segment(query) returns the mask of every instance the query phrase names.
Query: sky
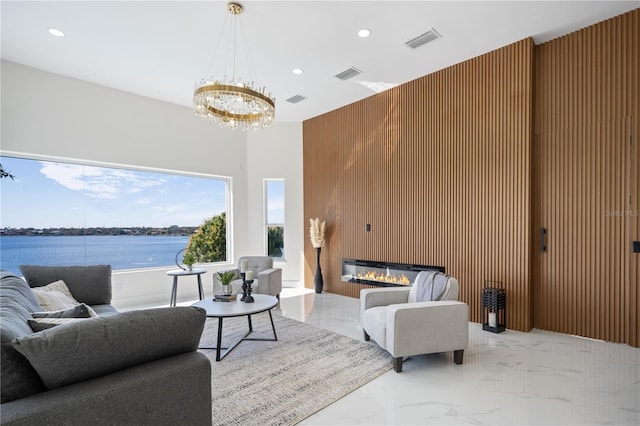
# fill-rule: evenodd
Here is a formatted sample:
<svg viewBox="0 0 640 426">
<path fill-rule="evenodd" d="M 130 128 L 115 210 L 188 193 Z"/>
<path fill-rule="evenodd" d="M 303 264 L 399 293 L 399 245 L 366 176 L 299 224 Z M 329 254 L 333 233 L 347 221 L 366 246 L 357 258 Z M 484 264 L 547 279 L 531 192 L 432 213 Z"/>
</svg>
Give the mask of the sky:
<svg viewBox="0 0 640 426">
<path fill-rule="evenodd" d="M 15 180 L 5 178 L 0 180 L 0 227 L 20 228 L 93 227 L 125 227 L 144 226 L 148 227 L 187 226 L 199 226 L 205 220 L 226 210 L 226 181 L 221 179 L 186 176 L 32 160 L 28 160 L 1 156 L 0 162 L 6 171 L 14 175 Z M 283 194 L 274 194 L 274 208 L 283 214 Z"/>
</svg>

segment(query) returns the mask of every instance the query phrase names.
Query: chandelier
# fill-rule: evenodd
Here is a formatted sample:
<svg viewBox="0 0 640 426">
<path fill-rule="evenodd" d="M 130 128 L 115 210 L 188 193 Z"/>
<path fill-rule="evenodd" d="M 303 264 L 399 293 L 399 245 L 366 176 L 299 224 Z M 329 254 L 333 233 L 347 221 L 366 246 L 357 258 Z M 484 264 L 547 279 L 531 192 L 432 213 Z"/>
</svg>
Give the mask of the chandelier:
<svg viewBox="0 0 640 426">
<path fill-rule="evenodd" d="M 243 82 L 242 78 L 236 78 L 235 72 L 237 17 L 242 13 L 243 9 L 239 3 L 229 3 L 227 7 L 233 19 L 233 26 L 230 30 L 233 44 L 233 71 L 230 78 L 225 74 L 222 78 L 206 77 L 196 83 L 193 98 L 193 109 L 196 115 L 210 122 L 221 126 L 244 130 L 251 129 L 261 129 L 269 126 L 273 123 L 275 114 L 275 97 L 263 86 L 256 85 L 254 81 Z M 210 67 L 215 56 L 211 59 Z M 247 63 L 249 63 L 247 54 Z"/>
</svg>

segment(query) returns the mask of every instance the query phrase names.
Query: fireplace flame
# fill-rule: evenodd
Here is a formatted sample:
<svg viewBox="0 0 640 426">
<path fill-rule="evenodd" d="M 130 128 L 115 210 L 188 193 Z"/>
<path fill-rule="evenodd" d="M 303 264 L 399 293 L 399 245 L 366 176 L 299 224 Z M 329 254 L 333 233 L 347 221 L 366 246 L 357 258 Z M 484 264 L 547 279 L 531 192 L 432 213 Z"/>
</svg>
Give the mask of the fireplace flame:
<svg viewBox="0 0 640 426">
<path fill-rule="evenodd" d="M 405 274 L 397 275 L 392 275 L 388 271 L 386 275 L 373 271 L 369 271 L 365 272 L 358 272 L 357 278 L 371 281 L 375 281 L 391 283 L 396 284 L 409 285 L 412 283 L 409 279 Z"/>
</svg>

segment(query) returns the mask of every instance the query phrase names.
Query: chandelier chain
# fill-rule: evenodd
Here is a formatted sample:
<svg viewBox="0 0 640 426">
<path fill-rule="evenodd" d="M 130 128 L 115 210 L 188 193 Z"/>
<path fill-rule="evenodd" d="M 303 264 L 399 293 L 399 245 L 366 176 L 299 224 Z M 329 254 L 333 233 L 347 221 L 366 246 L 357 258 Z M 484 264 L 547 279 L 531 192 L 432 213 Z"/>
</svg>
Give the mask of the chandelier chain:
<svg viewBox="0 0 640 426">
<path fill-rule="evenodd" d="M 240 21 L 240 31 L 242 36 L 241 38 L 244 43 L 243 44 L 245 55 L 247 59 L 247 66 L 249 74 L 249 81 L 257 81 L 257 76 L 254 72 L 253 64 L 248 43 L 248 39 L 244 30 L 244 25 Z"/>
<path fill-rule="evenodd" d="M 224 22 L 222 26 L 212 55 L 207 69 L 206 76 L 211 75 L 211 68 L 215 58 L 224 32 L 228 21 L 228 15 L 227 15 Z"/>
<path fill-rule="evenodd" d="M 236 80 L 236 72 L 237 40 L 237 15 L 233 15 L 233 59 L 232 76 L 232 80 Z"/>
</svg>

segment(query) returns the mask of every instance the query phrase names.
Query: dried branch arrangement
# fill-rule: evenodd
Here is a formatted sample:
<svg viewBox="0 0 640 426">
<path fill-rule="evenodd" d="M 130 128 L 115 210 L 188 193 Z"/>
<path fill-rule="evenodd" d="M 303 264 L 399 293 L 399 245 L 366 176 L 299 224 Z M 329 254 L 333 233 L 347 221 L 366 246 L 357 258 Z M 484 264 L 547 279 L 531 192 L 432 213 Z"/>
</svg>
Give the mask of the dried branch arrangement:
<svg viewBox="0 0 640 426">
<path fill-rule="evenodd" d="M 310 239 L 311 243 L 314 248 L 319 248 L 324 246 L 325 240 L 325 221 L 320 222 L 318 217 L 314 219 L 310 219 Z"/>
</svg>

